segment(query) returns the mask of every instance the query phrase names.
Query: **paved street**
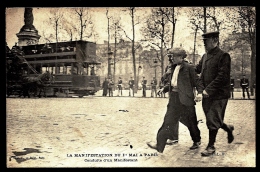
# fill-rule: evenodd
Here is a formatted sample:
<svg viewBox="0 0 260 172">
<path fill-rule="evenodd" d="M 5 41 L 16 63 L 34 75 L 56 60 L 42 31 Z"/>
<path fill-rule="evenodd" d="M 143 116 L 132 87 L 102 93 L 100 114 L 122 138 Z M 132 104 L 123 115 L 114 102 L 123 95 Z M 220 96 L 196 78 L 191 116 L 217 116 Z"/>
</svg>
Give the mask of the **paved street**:
<svg viewBox="0 0 260 172">
<path fill-rule="evenodd" d="M 149 98 L 141 98 L 141 91 L 137 91 L 140 92 L 134 97 L 102 97 L 100 91 L 94 96 L 79 98 L 6 98 L 6 108 L 7 154 L 6 159 L 7 167 L 123 167 L 256 167 L 256 144 L 255 140 L 256 136 L 255 113 L 255 99 L 249 100 L 243 100 L 238 98 L 235 100 L 230 100 L 228 104 L 225 119 L 225 123 L 235 125 L 234 135 L 236 139 L 230 144 L 227 143 L 227 135 L 223 130 L 219 130 L 215 144 L 216 152 L 213 156 L 207 157 L 201 157 L 200 152 L 204 150 L 207 144 L 208 138 L 208 131 L 206 127 L 205 119 L 200 102 L 196 106 L 202 140 L 201 147 L 197 150 L 188 150 L 192 143 L 187 128 L 181 124 L 179 130 L 179 143 L 171 146 L 167 145 L 163 154 L 157 152 L 146 145 L 146 141 L 155 141 L 157 131 L 162 123 L 166 109 L 168 98 L 150 98 L 150 92 L 148 94 Z M 237 97 L 242 95 L 238 92 Z"/>
</svg>

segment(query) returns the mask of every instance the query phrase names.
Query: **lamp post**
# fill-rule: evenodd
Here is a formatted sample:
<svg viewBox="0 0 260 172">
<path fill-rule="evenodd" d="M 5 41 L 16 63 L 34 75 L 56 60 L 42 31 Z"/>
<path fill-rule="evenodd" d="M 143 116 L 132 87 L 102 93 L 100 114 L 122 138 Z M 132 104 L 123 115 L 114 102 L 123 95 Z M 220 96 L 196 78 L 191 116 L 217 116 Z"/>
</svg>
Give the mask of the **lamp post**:
<svg viewBox="0 0 260 172">
<path fill-rule="evenodd" d="M 156 69 L 158 61 L 159 60 L 155 58 L 153 59 L 155 71 L 155 80 L 156 78 Z"/>
<path fill-rule="evenodd" d="M 142 66 L 140 64 L 140 55 L 139 57 L 139 62 L 138 71 L 137 80 L 137 84 L 139 84 L 139 79 L 140 71 L 142 68 Z M 138 88 L 138 87 L 137 86 L 137 88 Z"/>
<path fill-rule="evenodd" d="M 108 52 L 108 78 L 112 77 L 111 76 L 111 61 L 113 52 L 110 50 Z"/>
</svg>

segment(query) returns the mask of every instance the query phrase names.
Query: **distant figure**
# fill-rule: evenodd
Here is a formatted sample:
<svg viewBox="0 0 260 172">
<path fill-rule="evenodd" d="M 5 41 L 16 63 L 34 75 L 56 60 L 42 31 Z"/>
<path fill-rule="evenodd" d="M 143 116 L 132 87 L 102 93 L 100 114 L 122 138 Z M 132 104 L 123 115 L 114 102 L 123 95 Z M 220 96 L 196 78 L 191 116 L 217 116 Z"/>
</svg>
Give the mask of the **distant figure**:
<svg viewBox="0 0 260 172">
<path fill-rule="evenodd" d="M 142 97 L 146 97 L 146 89 L 147 79 L 146 81 L 144 76 L 143 79 L 141 83 L 142 85 Z"/>
<path fill-rule="evenodd" d="M 103 93 L 102 96 L 107 96 L 108 85 L 108 81 L 106 77 L 104 81 L 102 84 Z"/>
<path fill-rule="evenodd" d="M 113 89 L 114 83 L 112 79 L 111 78 L 108 82 L 108 83 L 109 97 L 113 97 Z"/>
<path fill-rule="evenodd" d="M 151 97 L 154 97 L 154 94 L 157 98 L 157 93 L 156 89 L 157 85 L 157 81 L 155 77 L 153 77 L 153 80 L 151 82 Z"/>
<path fill-rule="evenodd" d="M 132 93 L 134 98 L 134 82 L 133 77 L 131 77 L 128 83 L 129 85 L 129 96 L 131 96 L 131 91 Z"/>
<path fill-rule="evenodd" d="M 118 92 L 117 96 L 119 96 L 121 94 L 122 97 L 122 86 L 123 82 L 121 77 L 119 77 L 118 83 L 117 88 L 118 86 Z"/>
<path fill-rule="evenodd" d="M 230 84 L 230 88 L 231 98 L 234 99 L 234 87 L 235 83 L 233 78 L 232 77 L 231 75 Z"/>
<path fill-rule="evenodd" d="M 243 77 L 240 81 L 240 85 L 242 89 L 242 95 L 244 100 L 245 98 L 245 90 L 247 93 L 248 99 L 250 99 L 250 96 L 248 88 L 249 88 L 249 81 L 245 76 L 244 74 Z"/>
</svg>

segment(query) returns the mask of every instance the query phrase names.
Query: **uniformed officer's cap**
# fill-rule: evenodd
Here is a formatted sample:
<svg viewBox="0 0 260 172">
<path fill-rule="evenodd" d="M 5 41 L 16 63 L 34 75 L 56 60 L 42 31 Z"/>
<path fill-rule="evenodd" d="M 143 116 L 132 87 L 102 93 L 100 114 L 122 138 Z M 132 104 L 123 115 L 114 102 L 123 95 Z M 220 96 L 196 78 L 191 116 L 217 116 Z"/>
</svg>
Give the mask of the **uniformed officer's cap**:
<svg viewBox="0 0 260 172">
<path fill-rule="evenodd" d="M 219 37 L 219 32 L 217 31 L 213 31 L 215 32 L 209 32 L 202 34 L 202 39 L 206 39 Z"/>
<path fill-rule="evenodd" d="M 167 55 L 168 53 L 168 58 L 169 56 L 169 55 L 178 56 L 183 56 L 181 57 L 186 58 L 187 54 L 185 50 L 183 48 L 177 47 L 175 48 L 173 48 L 169 49 Z"/>
</svg>

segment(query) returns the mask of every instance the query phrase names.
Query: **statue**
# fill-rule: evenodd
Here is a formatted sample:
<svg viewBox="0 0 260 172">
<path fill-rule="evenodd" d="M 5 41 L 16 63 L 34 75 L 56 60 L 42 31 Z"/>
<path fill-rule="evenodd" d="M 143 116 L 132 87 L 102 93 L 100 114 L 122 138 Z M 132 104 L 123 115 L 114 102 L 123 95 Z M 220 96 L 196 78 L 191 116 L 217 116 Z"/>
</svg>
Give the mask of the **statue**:
<svg viewBox="0 0 260 172">
<path fill-rule="evenodd" d="M 33 12 L 32 14 L 33 9 L 31 8 L 25 8 L 24 15 L 24 21 L 25 25 L 21 28 L 21 31 L 27 30 L 27 29 L 36 31 L 37 33 L 37 31 L 34 26 L 33 23 L 34 18 L 33 17 Z"/>
</svg>

